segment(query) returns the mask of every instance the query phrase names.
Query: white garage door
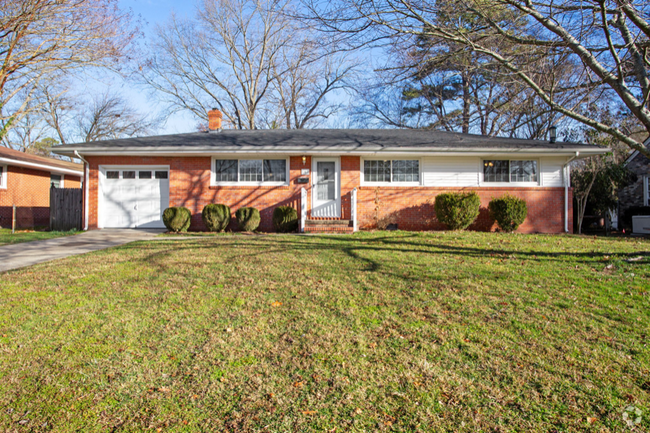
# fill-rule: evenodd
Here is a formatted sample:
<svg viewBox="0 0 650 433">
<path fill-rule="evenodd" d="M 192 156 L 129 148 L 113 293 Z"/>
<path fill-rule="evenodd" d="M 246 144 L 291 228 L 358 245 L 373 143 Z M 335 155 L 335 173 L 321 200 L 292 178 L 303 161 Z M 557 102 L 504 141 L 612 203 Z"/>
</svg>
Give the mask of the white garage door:
<svg viewBox="0 0 650 433">
<path fill-rule="evenodd" d="M 100 169 L 99 208 L 99 220 L 101 228 L 165 228 L 162 219 L 162 213 L 169 205 L 169 168 L 142 167 L 114 168 L 104 168 Z"/>
</svg>

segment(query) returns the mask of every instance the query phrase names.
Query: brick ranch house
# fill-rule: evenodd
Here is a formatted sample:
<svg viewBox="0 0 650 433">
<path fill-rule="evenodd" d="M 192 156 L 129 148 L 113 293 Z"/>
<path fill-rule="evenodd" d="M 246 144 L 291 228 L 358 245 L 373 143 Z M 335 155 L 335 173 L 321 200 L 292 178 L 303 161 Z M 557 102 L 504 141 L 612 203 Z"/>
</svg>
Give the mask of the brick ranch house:
<svg viewBox="0 0 650 433">
<path fill-rule="evenodd" d="M 81 188 L 81 182 L 83 174 L 83 165 L 51 158 L 29 154 L 0 146 L 0 227 L 11 227 L 13 207 L 15 205 L 17 209 L 16 216 L 16 224 L 18 228 L 29 228 L 41 226 L 49 226 L 50 210 L 50 189 L 52 185 L 62 188 Z"/>
<path fill-rule="evenodd" d="M 481 214 L 471 229 L 488 231 L 496 228 L 487 213 L 487 205 L 492 198 L 508 193 L 526 199 L 529 214 L 519 232 L 562 233 L 572 231 L 572 199 L 568 163 L 574 159 L 605 153 L 607 149 L 580 143 L 555 143 L 424 130 L 220 130 L 220 112 L 213 110 L 210 114 L 210 131 L 151 137 L 110 140 L 57 147 L 55 153 L 83 158 L 85 165 L 85 223 L 87 228 L 138 227 L 163 227 L 161 212 L 169 206 L 185 206 L 193 213 L 190 230 L 202 230 L 201 210 L 209 203 L 226 203 L 234 212 L 241 207 L 256 207 L 262 214 L 261 231 L 273 231 L 271 215 L 276 206 L 289 205 L 297 209 L 301 218 L 301 230 L 312 232 L 333 230 L 347 232 L 357 228 L 367 229 L 391 223 L 404 230 L 445 229 L 434 217 L 433 203 L 436 195 L 446 191 L 477 191 L 481 198 Z"/>
</svg>

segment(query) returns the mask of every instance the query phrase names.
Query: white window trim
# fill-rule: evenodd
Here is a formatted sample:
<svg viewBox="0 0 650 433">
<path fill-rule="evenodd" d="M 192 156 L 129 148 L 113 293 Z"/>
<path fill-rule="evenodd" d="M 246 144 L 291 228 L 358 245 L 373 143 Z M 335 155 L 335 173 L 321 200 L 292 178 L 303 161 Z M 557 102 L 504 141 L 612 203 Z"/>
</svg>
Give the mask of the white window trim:
<svg viewBox="0 0 650 433">
<path fill-rule="evenodd" d="M 7 189 L 7 184 L 8 184 L 7 180 L 8 176 L 8 166 L 6 165 L 0 165 L 2 169 L 2 176 L 0 179 L 0 189 Z"/>
<path fill-rule="evenodd" d="M 290 185 L 290 157 L 272 156 L 252 156 L 248 157 L 230 156 L 221 155 L 223 156 L 212 156 L 210 170 L 210 186 L 286 186 Z M 216 174 L 214 170 L 216 160 L 266 160 L 285 160 L 286 162 L 285 166 L 286 170 L 285 177 L 286 181 L 282 182 L 260 181 L 262 182 L 216 182 Z M 239 171 L 236 172 L 239 178 Z"/>
<path fill-rule="evenodd" d="M 64 183 L 65 175 L 61 173 L 55 172 L 51 172 L 50 175 L 56 175 L 61 176 L 59 187 L 60 188 L 64 188 Z M 52 182 L 50 179 L 50 187 Z"/>
<path fill-rule="evenodd" d="M 402 187 L 403 186 L 422 186 L 423 182 L 423 161 L 421 157 L 414 157 L 404 155 L 406 156 L 376 157 L 361 157 L 360 172 L 360 186 L 381 186 L 385 187 L 396 186 Z M 391 161 L 396 160 L 417 160 L 419 168 L 419 182 L 392 182 L 392 161 L 391 164 L 391 181 L 387 182 L 365 182 L 365 161 L 386 161 L 389 160 Z"/>
<path fill-rule="evenodd" d="M 542 186 L 542 168 L 540 159 L 536 158 L 508 158 L 493 157 L 489 158 L 481 158 L 479 165 L 479 187 L 525 187 Z M 485 182 L 484 177 L 484 160 L 497 160 L 520 161 L 537 161 L 537 182 Z"/>
</svg>

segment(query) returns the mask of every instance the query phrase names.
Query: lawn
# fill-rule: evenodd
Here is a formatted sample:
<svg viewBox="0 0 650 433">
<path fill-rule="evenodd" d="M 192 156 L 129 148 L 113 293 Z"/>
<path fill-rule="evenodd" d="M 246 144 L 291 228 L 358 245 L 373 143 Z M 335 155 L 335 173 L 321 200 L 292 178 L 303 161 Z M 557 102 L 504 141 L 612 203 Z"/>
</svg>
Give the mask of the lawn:
<svg viewBox="0 0 650 433">
<path fill-rule="evenodd" d="M 342 236 L 223 235 L 207 239 L 177 238 L 141 242 L 1 274 L 0 280 L 0 431 L 258 431 L 281 432 L 407 431 L 492 432 L 510 431 L 603 432 L 626 431 L 641 416 L 633 431 L 650 431 L 650 241 L 637 239 L 505 234 L 377 232 Z"/>
<path fill-rule="evenodd" d="M 78 232 L 74 230 L 65 232 L 55 231 L 33 230 L 16 230 L 14 234 L 12 234 L 11 229 L 6 229 L 0 228 L 0 246 L 10 244 L 33 241 L 38 240 L 42 240 L 71 235 L 78 233 Z"/>
</svg>

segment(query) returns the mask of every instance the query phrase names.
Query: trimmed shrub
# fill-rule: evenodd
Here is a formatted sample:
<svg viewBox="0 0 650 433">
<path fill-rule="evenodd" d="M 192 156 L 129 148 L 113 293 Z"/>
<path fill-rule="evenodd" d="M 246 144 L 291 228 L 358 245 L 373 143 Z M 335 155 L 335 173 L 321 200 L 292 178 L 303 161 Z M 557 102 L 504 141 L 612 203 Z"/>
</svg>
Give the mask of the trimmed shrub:
<svg viewBox="0 0 650 433">
<path fill-rule="evenodd" d="M 435 199 L 434 208 L 437 219 L 444 224 L 451 230 L 462 230 L 468 227 L 475 221 L 479 214 L 480 202 L 480 198 L 476 192 L 468 192 L 466 193 L 445 193 L 437 195 Z"/>
<path fill-rule="evenodd" d="M 186 232 L 190 226 L 191 220 L 191 214 L 190 210 L 184 207 L 172 207 L 165 209 L 162 215 L 163 222 L 166 228 L 171 232 Z"/>
<path fill-rule="evenodd" d="M 231 210 L 227 205 L 219 204 L 208 204 L 203 208 L 202 217 L 203 222 L 209 231 L 218 232 L 224 231 L 229 224 L 231 219 Z"/>
<path fill-rule="evenodd" d="M 297 230 L 299 224 L 297 211 L 293 208 L 288 206 L 280 206 L 274 209 L 272 220 L 274 228 L 278 232 L 284 233 L 293 232 Z"/>
<path fill-rule="evenodd" d="M 244 207 L 238 209 L 235 214 L 236 219 L 241 230 L 248 232 L 251 232 L 257 229 L 260 223 L 261 219 L 260 212 L 256 208 L 248 207 Z"/>
<path fill-rule="evenodd" d="M 489 209 L 490 217 L 495 220 L 502 231 L 509 232 L 515 231 L 524 221 L 527 215 L 527 205 L 525 200 L 506 194 L 498 198 L 492 199 L 489 204 Z"/>
</svg>

